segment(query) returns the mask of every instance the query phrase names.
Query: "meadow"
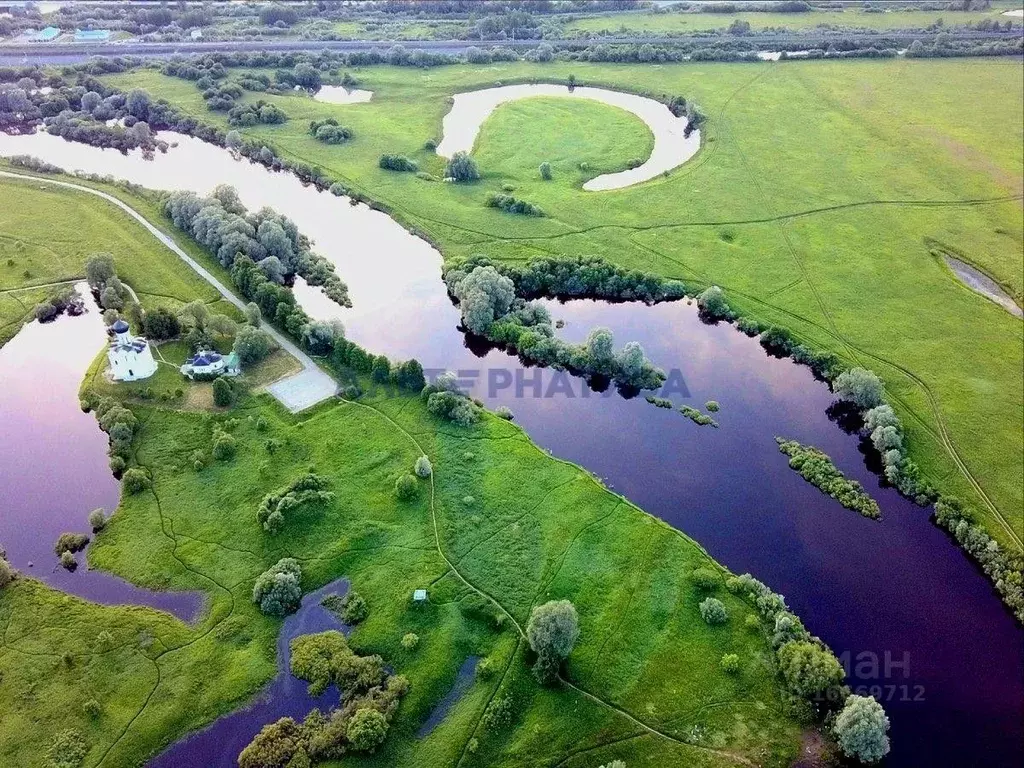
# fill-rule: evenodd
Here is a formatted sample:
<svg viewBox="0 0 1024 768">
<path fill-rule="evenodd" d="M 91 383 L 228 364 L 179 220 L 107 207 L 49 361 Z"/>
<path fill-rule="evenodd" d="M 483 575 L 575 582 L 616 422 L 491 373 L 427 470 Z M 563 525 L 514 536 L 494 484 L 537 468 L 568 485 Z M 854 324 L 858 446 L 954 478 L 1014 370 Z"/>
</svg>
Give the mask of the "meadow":
<svg viewBox="0 0 1024 768">
<path fill-rule="evenodd" d="M 232 410 L 213 415 L 131 404 L 143 425 L 134 446 L 134 461 L 152 477 L 152 490 L 123 496 L 120 507 L 89 550 L 89 563 L 153 588 L 203 590 L 209 610 L 194 628 L 149 609 L 102 607 L 69 597 L 23 577 L 1 593 L 0 704 L 10 715 L 0 736 L 0 757 L 7 765 L 32 765 L 59 729 L 76 728 L 91 746 L 85 764 L 135 765 L 180 734 L 240 705 L 273 674 L 277 620 L 261 615 L 249 598 L 255 577 L 283 556 L 300 560 L 306 592 L 345 574 L 371 607 L 369 617 L 351 636 L 360 653 L 379 653 L 413 684 L 384 749 L 361 765 L 588 765 L 616 757 L 712 766 L 752 759 L 763 765 L 788 765 L 799 745 L 799 725 L 784 713 L 771 649 L 763 629 L 745 624 L 754 607 L 720 587 L 715 592 L 731 613 L 728 625 L 709 627 L 696 608 L 706 593 L 689 579 L 697 567 L 723 572 L 696 543 L 610 492 L 580 468 L 547 456 L 517 427 L 493 416 L 468 429 L 435 421 L 418 396 L 382 396 L 327 404 L 300 418 L 287 415 L 265 397 L 247 398 Z M 522 629 L 534 604 L 568 596 L 580 611 L 582 634 L 567 671 L 574 687 L 539 688 L 527 666 Z M 314 514 L 298 513 L 276 537 L 263 532 L 254 515 L 261 497 L 311 468 L 329 477 L 336 499 Z M 497 673 L 474 683 L 438 729 L 421 741 L 412 737 L 469 654 L 491 658 Z M 236 458 L 193 469 L 193 452 L 208 452 L 214 427 L 229 429 L 239 445 Z M 425 452 L 435 469 L 409 502 L 395 500 L 395 482 Z M 514 719 L 506 728 L 488 729 L 479 722 L 485 706 L 499 695 L 513 701 Z M 725 673 L 718 663 L 725 652 L 740 655 L 740 673 Z M 412 589 L 428 588 L 431 602 L 425 609 L 411 605 Z M 416 632 L 421 642 L 412 652 L 399 643 L 406 632 Z M 87 715 L 83 703 L 97 701 L 100 715 Z M 271 454 L 264 446 L 269 439 L 281 446 Z"/>
<path fill-rule="evenodd" d="M 86 259 L 96 253 L 112 253 L 119 275 L 137 294 L 142 305 L 149 310 L 162 305 L 174 309 L 194 299 L 201 299 L 220 313 L 234 310 L 213 288 L 177 259 L 168 258 L 167 250 L 124 212 L 91 195 L 70 193 L 49 185 L 0 177 L 0 345 L 10 339 L 32 315 L 35 305 L 59 288 L 56 284 L 84 280 Z M 151 198 L 131 195 L 132 204 L 156 216 L 156 206 Z M 128 195 L 122 190 L 115 190 L 115 194 Z"/>
<path fill-rule="evenodd" d="M 322 104 L 304 95 L 264 96 L 289 114 L 286 124 L 244 129 L 284 156 L 318 166 L 349 189 L 382 205 L 406 226 L 431 238 L 449 262 L 477 253 L 508 262 L 549 255 L 590 255 L 682 280 L 695 290 L 718 283 L 734 310 L 787 328 L 802 342 L 878 372 L 909 433 L 912 454 L 930 483 L 970 501 L 999 542 L 1019 550 L 1024 513 L 1022 497 L 1024 346 L 1021 321 L 959 283 L 941 260 L 941 253 L 954 254 L 994 278 L 1020 303 L 1024 294 L 1024 217 L 1021 210 L 1024 85 L 1020 63 L 1013 60 L 900 60 L 741 64 L 619 65 L 576 63 L 467 65 L 420 70 L 377 66 L 351 72 L 375 95 L 370 103 L 346 106 Z M 451 94 L 500 82 L 565 81 L 571 73 L 579 83 L 695 100 L 709 117 L 702 129 L 702 150 L 692 161 L 662 178 L 624 190 L 584 194 L 580 184 L 597 173 L 586 146 L 598 146 L 603 164 L 617 167 L 643 151 L 640 124 L 609 106 L 521 102 L 501 107 L 484 126 L 475 150 L 483 178 L 473 185 L 451 185 L 379 169 L 381 153 L 404 153 L 437 178 L 445 163 L 422 145 L 438 138 Z M 144 88 L 206 121 L 225 124 L 223 115 L 209 112 L 193 84 L 148 70 L 107 77 L 112 85 Z M 546 212 L 543 218 L 516 216 L 485 207 L 486 195 L 505 186 Z M 308 121 L 330 116 L 352 129 L 355 138 L 341 145 L 325 146 L 307 134 Z M 553 180 L 542 181 L 536 167 L 547 160 L 556 166 Z"/>
<path fill-rule="evenodd" d="M 982 11 L 955 12 L 951 11 L 915 11 L 897 10 L 882 12 L 866 12 L 860 8 L 848 7 L 838 11 L 815 11 L 804 13 L 782 13 L 744 12 L 734 13 L 652 12 L 588 15 L 566 23 L 563 28 L 566 34 L 581 33 L 587 34 L 633 32 L 656 34 L 682 34 L 726 29 L 736 20 L 749 22 L 752 33 L 782 29 L 798 32 L 814 31 L 819 28 L 839 27 L 865 29 L 876 31 L 928 28 L 937 23 L 950 27 L 970 24 L 989 19 L 1004 23 L 1012 18 L 1000 15 L 1006 8 L 1000 7 Z"/>
<path fill-rule="evenodd" d="M 88 550 L 89 564 L 155 589 L 203 591 L 208 608 L 194 626 L 144 607 L 110 607 L 89 603 L 22 576 L 0 592 L 0 709 L 6 713 L 0 736 L 0 764 L 37 765 L 59 731 L 75 729 L 89 745 L 84 765 L 136 765 L 189 731 L 244 704 L 275 674 L 275 643 L 280 620 L 262 615 L 250 599 L 255 578 L 283 556 L 302 563 L 304 592 L 345 575 L 370 606 L 370 616 L 351 636 L 360 653 L 378 653 L 413 684 L 383 750 L 359 764 L 588 765 L 617 757 L 712 766 L 755 760 L 762 765 L 788 765 L 799 748 L 801 727 L 785 704 L 768 632 L 750 602 L 723 589 L 726 572 L 690 539 L 606 489 L 589 473 L 540 451 L 520 428 L 492 415 L 465 429 L 430 416 L 420 396 L 383 392 L 356 402 L 332 401 L 298 417 L 286 413 L 267 396 L 243 392 L 233 409 L 216 409 L 193 393 L 209 385 L 188 385 L 162 370 L 150 383 L 157 398 L 142 398 L 140 386 L 114 387 L 99 376 L 106 359 L 101 353 L 83 382 L 83 391 L 122 398 L 141 421 L 131 458 L 151 478 L 151 489 L 123 496 L 118 509 Z M 85 194 L 5 178 L 5 231 L 24 241 L 93 244 L 70 233 L 94 231 L 147 306 L 213 296 L 178 259 L 114 207 Z M 583 632 L 566 671 L 572 684 L 542 689 L 532 676 L 523 632 L 532 606 L 562 596 L 575 601 Z M 312 468 L 330 479 L 334 500 L 314 514 L 297 514 L 276 537 L 263 531 L 254 514 L 262 497 Z M 490 658 L 496 674 L 477 679 L 438 728 L 422 740 L 415 734 L 469 655 Z M 710 590 L 691 576 L 700 567 L 723 579 L 711 591 L 728 607 L 729 623 L 709 627 L 697 609 Z M 47 278 L 79 278 L 85 255 L 67 247 L 48 250 Z M 435 468 L 409 501 L 397 500 L 394 483 L 425 453 Z M 228 462 L 210 458 L 212 436 L 218 428 L 231 432 L 239 449 Z M 167 231 L 151 196 L 92 182 L 145 210 Z M 481 715 L 498 696 L 511 702 L 512 719 L 504 726 L 486 726 Z M 142 293 L 150 272 L 163 275 L 169 293 Z M 160 355 L 175 363 L 185 354 L 179 341 L 162 345 Z M 429 606 L 413 609 L 410 593 L 417 588 L 429 589 Z M 723 671 L 720 658 L 727 653 L 740 657 L 739 672 Z M 177 383 L 189 392 L 185 402 L 164 395 Z M 400 643 L 409 631 L 421 639 L 412 651 Z M 202 250 L 179 235 L 175 239 L 198 257 Z M 206 455 L 205 467 L 195 468 L 196 451 Z M 271 359 L 264 364 L 277 371 L 287 364 Z"/>
</svg>

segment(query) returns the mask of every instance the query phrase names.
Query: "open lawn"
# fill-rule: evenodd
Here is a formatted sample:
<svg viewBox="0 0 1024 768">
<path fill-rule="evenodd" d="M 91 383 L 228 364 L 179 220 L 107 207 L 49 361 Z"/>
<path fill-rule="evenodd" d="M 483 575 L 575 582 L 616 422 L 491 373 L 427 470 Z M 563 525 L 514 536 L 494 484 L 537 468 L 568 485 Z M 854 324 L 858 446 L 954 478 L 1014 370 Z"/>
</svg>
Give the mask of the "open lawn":
<svg viewBox="0 0 1024 768">
<path fill-rule="evenodd" d="M 912 454 L 933 484 L 971 501 L 1000 542 L 1019 549 L 1024 510 L 1020 479 L 1024 465 L 1024 337 L 1021 320 L 959 284 L 935 253 L 952 252 L 997 279 L 1019 303 L 1024 297 L 1024 217 L 1021 206 L 1024 135 L 1024 77 L 1018 60 L 819 61 L 754 64 L 607 65 L 579 63 L 469 65 L 420 70 L 374 66 L 353 73 L 375 94 L 370 103 L 347 106 L 326 105 L 301 95 L 269 97 L 291 117 L 287 124 L 246 129 L 287 157 L 316 165 L 352 189 L 387 206 L 402 223 L 427 234 L 450 261 L 476 253 L 510 261 L 551 254 L 594 254 L 614 262 L 682 279 L 695 289 L 719 283 L 736 310 L 786 327 L 806 343 L 878 371 L 909 432 Z M 406 154 L 437 177 L 444 162 L 422 148 L 425 139 L 438 138 L 450 95 L 463 90 L 527 80 L 563 81 L 572 73 L 579 82 L 694 99 L 708 115 L 699 156 L 663 178 L 624 190 L 585 194 L 568 154 L 586 155 L 582 138 L 591 138 L 613 165 L 627 160 L 638 147 L 635 128 L 611 109 L 568 103 L 558 108 L 527 102 L 501 107 L 484 127 L 475 149 L 484 179 L 470 186 L 443 184 L 378 169 L 377 160 L 385 152 Z M 124 89 L 141 86 L 207 121 L 225 123 L 225 116 L 208 112 L 194 85 L 150 70 L 107 78 Z M 484 207 L 485 197 L 504 183 L 546 212 L 545 218 L 514 216 Z M 309 119 L 333 116 L 355 132 L 352 141 L 336 146 L 322 145 L 306 133 Z M 536 167 L 564 148 L 551 182 L 541 181 Z M 612 129 L 626 137 L 621 143 L 611 140 Z"/>
<path fill-rule="evenodd" d="M 52 294 L 56 289 L 51 284 L 85 279 L 84 267 L 89 255 L 104 252 L 113 254 L 119 276 L 137 293 L 144 307 L 166 306 L 172 309 L 197 298 L 213 305 L 215 311 L 226 312 L 230 307 L 212 287 L 176 258 L 124 212 L 90 195 L 73 193 L 47 185 L 0 177 L 0 345 L 12 337 L 31 314 L 36 303 Z M 135 196 L 133 204 L 156 211 L 152 201 Z"/>
<path fill-rule="evenodd" d="M 638 32 L 657 34 L 681 34 L 726 29 L 736 20 L 749 22 L 752 32 L 780 29 L 795 31 L 812 31 L 818 28 L 855 28 L 876 31 L 906 29 L 926 29 L 940 21 L 944 26 L 951 27 L 973 24 L 986 19 L 998 20 L 1002 23 L 1013 20 L 1019 27 L 1019 21 L 1001 15 L 1004 8 L 965 12 L 943 11 L 909 11 L 867 12 L 859 8 L 848 7 L 840 11 L 820 11 L 801 13 L 697 13 L 681 12 L 605 14 L 581 17 L 564 25 L 564 32 L 570 34 L 579 32 L 589 34 L 605 33 Z"/>
</svg>

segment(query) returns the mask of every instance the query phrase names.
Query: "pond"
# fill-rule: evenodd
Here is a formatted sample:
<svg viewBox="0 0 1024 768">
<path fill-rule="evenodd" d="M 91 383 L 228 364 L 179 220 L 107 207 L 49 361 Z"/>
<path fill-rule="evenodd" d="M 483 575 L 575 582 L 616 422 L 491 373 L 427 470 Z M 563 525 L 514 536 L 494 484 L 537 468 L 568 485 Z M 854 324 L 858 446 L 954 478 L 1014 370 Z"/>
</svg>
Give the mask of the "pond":
<svg viewBox="0 0 1024 768">
<path fill-rule="evenodd" d="M 694 156 L 700 148 L 700 132 L 696 129 L 686 136 L 687 118 L 675 116 L 663 103 L 643 96 L 600 88 L 580 86 L 571 89 L 564 85 L 548 84 L 527 84 L 495 87 L 455 94 L 450 112 L 443 119 L 442 129 L 443 137 L 436 150 L 439 156 L 448 157 L 459 151 L 471 152 L 482 124 L 499 105 L 520 99 L 541 96 L 590 99 L 631 112 L 646 124 L 654 136 L 654 147 L 650 156 L 644 163 L 630 170 L 597 176 L 582 185 L 585 191 L 603 191 L 623 188 L 652 179 L 683 164 Z"/>
<path fill-rule="evenodd" d="M 349 285 L 354 308 L 339 308 L 315 290 L 298 285 L 297 295 L 312 316 L 342 318 L 350 339 L 394 359 L 418 358 L 427 369 L 454 369 L 489 407 L 505 404 L 537 444 L 598 474 L 637 504 L 694 537 L 710 554 L 735 572 L 749 571 L 786 596 L 793 609 L 843 658 L 878 663 L 851 668 L 850 684 L 866 694 L 874 685 L 892 720 L 893 751 L 886 765 L 968 764 L 1017 765 L 1024 742 L 1024 634 L 1003 607 L 985 578 L 956 545 L 929 521 L 929 513 L 879 485 L 873 456 L 829 418 L 830 391 L 805 368 L 767 355 L 759 345 L 730 326 L 702 324 L 694 307 L 682 301 L 651 306 L 587 301 L 547 302 L 566 339 L 579 340 L 596 324 L 613 329 L 618 344 L 638 339 L 658 366 L 677 370 L 685 385 L 669 397 L 697 408 L 711 398 L 720 402 L 719 429 L 697 426 L 675 411 L 655 408 L 642 399 L 592 391 L 579 379 L 553 371 L 524 368 L 514 357 L 464 335 L 440 277 L 441 255 L 385 215 L 301 185 L 298 180 L 231 157 L 226 151 L 178 136 L 179 146 L 149 162 L 43 135 L 0 138 L 0 154 L 30 154 L 66 168 L 112 174 L 146 186 L 209 192 L 218 183 L 233 184 L 248 207 L 271 206 L 293 218 Z M 830 454 L 841 471 L 863 483 L 881 506 L 884 520 L 876 523 L 841 507 L 792 472 L 774 442 L 776 434 L 816 446 Z"/>
<path fill-rule="evenodd" d="M 1024 311 L 1003 289 L 998 283 L 980 271 L 968 264 L 950 256 L 943 256 L 944 260 L 958 280 L 971 289 L 985 296 L 1017 317 L 1024 317 Z"/>
<path fill-rule="evenodd" d="M 17 569 L 66 592 L 104 604 L 141 604 L 164 610 L 186 620 L 194 620 L 204 607 L 201 593 L 153 592 L 130 584 L 105 572 L 87 569 L 84 552 L 77 555 L 79 567 L 74 573 L 61 567 L 52 547 L 62 532 L 91 532 L 86 517 L 91 510 L 102 507 L 109 515 L 118 505 L 120 486 L 107 467 L 107 439 L 92 414 L 81 412 L 78 391 L 86 371 L 107 339 L 101 315 L 89 299 L 89 310 L 79 317 L 62 316 L 46 324 L 30 322 L 0 350 L 0 458 L 0 495 L 4 504 L 0 519 L 0 542 L 7 551 L 7 558 Z"/>
<path fill-rule="evenodd" d="M 350 104 L 365 103 L 371 100 L 373 93 L 372 91 L 360 89 L 351 89 L 341 86 L 337 86 L 323 85 L 312 97 L 318 101 L 334 104 Z"/>
</svg>

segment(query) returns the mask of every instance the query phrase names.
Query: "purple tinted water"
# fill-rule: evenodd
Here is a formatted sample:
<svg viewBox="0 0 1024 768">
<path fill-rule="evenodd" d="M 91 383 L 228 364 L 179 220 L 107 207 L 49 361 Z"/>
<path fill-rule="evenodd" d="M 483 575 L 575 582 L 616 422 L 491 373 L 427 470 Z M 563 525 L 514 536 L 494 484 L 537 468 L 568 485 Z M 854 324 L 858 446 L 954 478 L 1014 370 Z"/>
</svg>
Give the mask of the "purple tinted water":
<svg viewBox="0 0 1024 768">
<path fill-rule="evenodd" d="M 120 490 L 107 465 L 107 440 L 92 414 L 82 413 L 77 392 L 86 370 L 107 340 L 100 312 L 92 309 L 79 317 L 62 316 L 48 324 L 29 323 L 0 350 L 0 456 L 0 488 L 4 505 L 0 514 L 0 542 L 6 548 L 9 561 L 21 571 L 69 593 L 103 604 L 140 604 L 163 610 L 190 621 L 202 610 L 203 600 L 201 593 L 157 592 L 137 587 L 110 574 L 85 568 L 85 553 L 77 555 L 80 567 L 72 573 L 60 566 L 52 546 L 64 531 L 91 533 L 86 517 L 91 510 L 102 506 L 109 515 L 117 507 Z"/>
<path fill-rule="evenodd" d="M 462 370 L 474 393 L 492 407 L 507 404 L 536 443 L 593 471 L 640 506 L 685 531 L 734 572 L 749 571 L 785 596 L 810 629 L 851 661 L 877 659 L 877 669 L 851 663 L 850 685 L 881 697 L 892 720 L 893 751 L 886 765 L 1018 765 L 1024 749 L 1024 637 L 983 576 L 957 546 L 929 522 L 929 513 L 882 487 L 867 466 L 857 438 L 841 431 L 826 415 L 832 395 L 806 368 L 767 356 L 758 343 L 726 325 L 705 326 L 685 302 L 648 306 L 580 301 L 552 306 L 553 316 L 567 320 L 562 336 L 579 341 L 596 324 L 613 328 L 619 343 L 638 339 L 658 366 L 680 369 L 691 397 L 672 400 L 698 407 L 711 398 L 721 402 L 720 429 L 697 426 L 675 411 L 655 408 L 643 400 L 590 392 L 580 380 L 548 370 L 523 370 L 517 360 L 498 350 L 473 349 L 458 330 L 459 312 L 449 302 L 440 279 L 441 255 L 382 214 L 297 184 L 296 180 L 229 157 L 225 151 L 179 136 L 181 146 L 147 164 L 140 157 L 71 144 L 47 135 L 0 137 L 0 153 L 28 153 L 69 168 L 113 174 L 147 186 L 208 191 L 217 183 L 234 184 L 248 207 L 270 205 L 292 217 L 347 281 L 355 307 L 343 310 L 300 282 L 295 293 L 312 316 L 343 319 L 350 339 L 394 359 L 418 358 L 426 368 Z M 830 454 L 841 471 L 862 482 L 881 504 L 883 521 L 871 521 L 841 507 L 791 471 L 772 438 L 778 435 L 814 445 Z M 489 392 L 488 382 L 502 383 L 511 375 L 511 384 Z M 547 398 L 552 386 L 564 394 Z"/>
<path fill-rule="evenodd" d="M 328 595 L 344 596 L 348 588 L 347 579 L 340 579 L 302 597 L 300 610 L 285 619 L 277 640 L 278 675 L 250 705 L 216 721 L 207 728 L 179 741 L 148 763 L 149 768 L 181 768 L 196 766 L 207 768 L 236 768 L 238 755 L 260 730 L 264 726 L 286 716 L 300 721 L 313 707 L 325 712 L 339 702 L 339 692 L 334 685 L 318 696 L 309 695 L 307 683 L 290 674 L 290 643 L 296 636 L 335 629 L 348 634 L 349 629 L 320 603 Z"/>
</svg>

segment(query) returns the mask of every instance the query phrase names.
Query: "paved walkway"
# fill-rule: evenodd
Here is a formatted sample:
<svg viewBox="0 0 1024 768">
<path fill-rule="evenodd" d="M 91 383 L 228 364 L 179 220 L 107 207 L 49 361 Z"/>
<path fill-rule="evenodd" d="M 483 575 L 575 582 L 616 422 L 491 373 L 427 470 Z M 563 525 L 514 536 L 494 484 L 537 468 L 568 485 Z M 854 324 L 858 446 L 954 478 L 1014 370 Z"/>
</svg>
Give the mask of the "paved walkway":
<svg viewBox="0 0 1024 768">
<path fill-rule="evenodd" d="M 268 391 L 291 412 L 299 412 L 335 395 L 338 389 L 336 381 L 319 367 L 313 360 L 284 335 L 271 325 L 265 323 L 263 327 L 282 348 L 294 356 L 302 366 L 302 371 L 284 378 L 267 387 Z M 125 211 L 218 291 L 225 299 L 240 309 L 244 309 L 245 303 L 208 271 L 185 252 L 168 236 L 133 208 L 114 196 L 93 188 L 60 180 L 26 176 L 22 174 L 0 171 L 0 176 L 21 179 L 68 188 L 94 195 L 101 198 Z"/>
</svg>

